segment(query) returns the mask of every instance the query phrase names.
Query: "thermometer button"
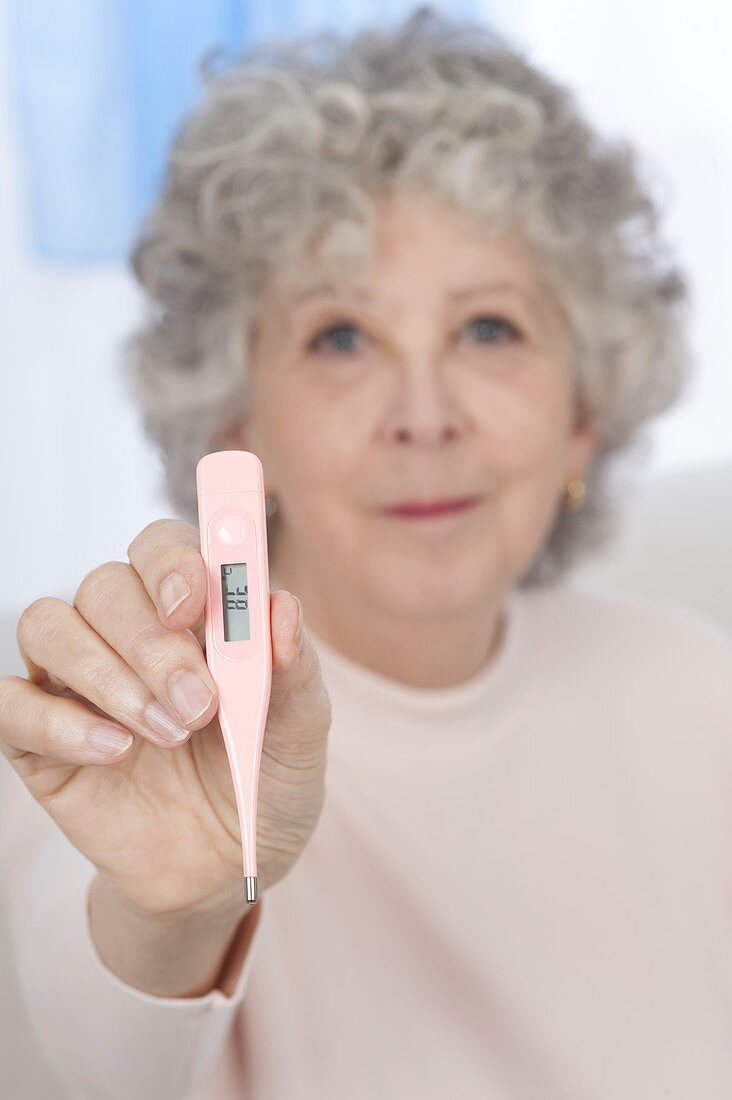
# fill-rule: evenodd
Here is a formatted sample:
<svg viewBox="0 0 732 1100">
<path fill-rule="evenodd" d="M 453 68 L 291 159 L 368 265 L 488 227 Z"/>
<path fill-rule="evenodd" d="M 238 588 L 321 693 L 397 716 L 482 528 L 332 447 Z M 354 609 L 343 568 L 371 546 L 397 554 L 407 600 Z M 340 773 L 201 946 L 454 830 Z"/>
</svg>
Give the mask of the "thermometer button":
<svg viewBox="0 0 732 1100">
<path fill-rule="evenodd" d="M 216 528 L 217 534 L 222 542 L 230 546 L 235 546 L 240 544 L 245 541 L 247 533 L 247 527 L 245 518 L 241 514 L 231 513 L 222 517 L 217 523 Z"/>
</svg>

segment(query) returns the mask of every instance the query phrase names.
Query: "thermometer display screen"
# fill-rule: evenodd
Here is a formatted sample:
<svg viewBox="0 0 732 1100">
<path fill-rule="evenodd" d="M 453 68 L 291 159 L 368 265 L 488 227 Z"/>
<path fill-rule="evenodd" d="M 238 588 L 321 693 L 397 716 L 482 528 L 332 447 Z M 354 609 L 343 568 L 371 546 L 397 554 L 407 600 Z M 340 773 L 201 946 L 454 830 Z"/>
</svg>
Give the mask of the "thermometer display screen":
<svg viewBox="0 0 732 1100">
<path fill-rule="evenodd" d="M 250 625 L 247 574 L 247 563 L 242 563 L 221 565 L 222 598 L 225 641 L 235 641 L 250 640 Z"/>
</svg>

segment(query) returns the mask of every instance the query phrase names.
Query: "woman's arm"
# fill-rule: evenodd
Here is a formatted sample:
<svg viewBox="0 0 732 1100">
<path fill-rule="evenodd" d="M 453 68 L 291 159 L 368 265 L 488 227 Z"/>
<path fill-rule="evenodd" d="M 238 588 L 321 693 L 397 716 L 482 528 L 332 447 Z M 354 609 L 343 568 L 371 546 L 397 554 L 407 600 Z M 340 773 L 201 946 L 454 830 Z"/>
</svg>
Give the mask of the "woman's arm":
<svg viewBox="0 0 732 1100">
<path fill-rule="evenodd" d="M 102 936 L 111 940 L 109 962 L 120 965 L 120 977 L 101 958 L 89 926 L 89 904 L 98 870 L 70 843 L 10 769 L 2 775 L 0 806 L 0 893 L 8 916 L 15 973 L 27 1022 L 52 1072 L 70 1095 L 98 1100 L 179 1100 L 204 1087 L 221 1055 L 244 997 L 256 948 L 255 933 L 265 919 L 266 894 L 229 934 L 226 942 L 221 928 L 217 948 L 197 955 L 192 929 L 178 933 L 177 950 L 191 950 L 195 956 L 178 996 L 159 996 L 124 979 L 135 978 L 135 962 L 129 970 L 130 953 L 163 950 L 167 962 L 152 969 L 160 988 L 174 988 L 165 972 L 175 968 L 174 952 L 148 934 L 134 944 L 132 928 L 107 909 L 102 915 Z M 210 978 L 213 984 L 203 995 L 194 995 Z M 217 983 L 214 974 L 220 953 L 222 961 Z"/>
<path fill-rule="evenodd" d="M 225 976 L 230 987 L 236 984 L 236 977 L 245 961 L 261 911 L 261 902 L 243 913 L 223 914 L 205 920 L 200 917 L 166 923 L 134 912 L 97 873 L 90 885 L 88 897 L 89 926 L 94 944 L 103 964 L 128 985 L 155 996 L 192 998 L 204 996 L 215 988 L 221 988 L 218 979 Z M 233 961 L 237 964 L 233 967 L 225 965 Z"/>
</svg>

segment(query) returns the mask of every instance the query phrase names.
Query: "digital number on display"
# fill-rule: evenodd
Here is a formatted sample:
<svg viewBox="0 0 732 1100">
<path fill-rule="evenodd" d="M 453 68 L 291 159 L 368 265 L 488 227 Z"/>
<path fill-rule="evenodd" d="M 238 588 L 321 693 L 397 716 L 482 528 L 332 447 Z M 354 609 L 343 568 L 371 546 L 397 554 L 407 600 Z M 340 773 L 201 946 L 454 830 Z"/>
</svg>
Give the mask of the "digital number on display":
<svg viewBox="0 0 732 1100">
<path fill-rule="evenodd" d="M 222 599 L 225 641 L 235 641 L 250 640 L 250 622 L 248 598 L 247 563 L 235 563 L 221 566 Z"/>
</svg>

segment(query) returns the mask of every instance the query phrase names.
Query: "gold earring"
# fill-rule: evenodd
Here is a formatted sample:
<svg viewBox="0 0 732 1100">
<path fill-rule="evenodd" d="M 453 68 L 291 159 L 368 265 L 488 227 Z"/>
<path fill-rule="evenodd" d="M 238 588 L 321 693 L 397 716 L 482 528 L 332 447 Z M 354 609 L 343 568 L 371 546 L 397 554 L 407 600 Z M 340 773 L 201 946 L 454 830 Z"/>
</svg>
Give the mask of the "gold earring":
<svg viewBox="0 0 732 1100">
<path fill-rule="evenodd" d="M 586 494 L 586 486 L 584 481 L 580 478 L 572 478 L 567 486 L 566 495 L 563 504 L 563 511 L 566 513 L 572 513 L 578 511 L 584 506 Z"/>
</svg>

